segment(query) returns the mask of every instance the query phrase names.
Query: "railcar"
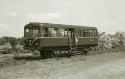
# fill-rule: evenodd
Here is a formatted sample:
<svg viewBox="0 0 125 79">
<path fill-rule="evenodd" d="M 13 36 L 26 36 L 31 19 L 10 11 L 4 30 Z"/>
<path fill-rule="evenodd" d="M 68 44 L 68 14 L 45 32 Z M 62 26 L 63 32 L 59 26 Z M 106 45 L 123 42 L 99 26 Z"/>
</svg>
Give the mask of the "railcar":
<svg viewBox="0 0 125 79">
<path fill-rule="evenodd" d="M 56 55 L 60 53 L 67 53 L 68 55 L 75 54 L 76 54 L 77 51 L 79 51 L 85 54 L 87 54 L 87 53 L 91 47 L 94 47 L 98 45 L 98 32 L 96 27 L 81 26 L 75 25 L 70 25 L 58 24 L 46 23 L 32 22 L 30 23 L 25 25 L 24 28 L 24 48 L 30 50 L 39 50 L 42 57 L 52 56 L 55 55 L 55 51 L 56 53 Z"/>
</svg>

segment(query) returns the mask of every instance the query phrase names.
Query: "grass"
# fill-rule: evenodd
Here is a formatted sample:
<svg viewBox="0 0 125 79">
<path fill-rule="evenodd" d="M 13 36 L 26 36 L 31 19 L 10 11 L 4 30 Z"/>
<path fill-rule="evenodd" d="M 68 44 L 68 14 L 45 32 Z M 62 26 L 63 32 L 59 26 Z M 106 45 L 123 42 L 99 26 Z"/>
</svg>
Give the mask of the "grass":
<svg viewBox="0 0 125 79">
<path fill-rule="evenodd" d="M 23 55 L 15 55 L 9 56 L 9 54 L 6 54 L 6 55 L 2 57 L 3 54 L 1 54 L 0 59 L 0 67 L 12 66 L 15 65 L 24 64 L 28 61 L 39 60 L 43 60 L 40 56 L 34 55 L 32 54 L 28 55 L 24 53 Z M 125 47 L 121 47 L 113 49 L 102 50 L 92 51 L 88 52 L 88 55 L 101 55 L 107 53 L 111 53 L 124 52 L 125 51 Z M 70 61 L 68 62 L 72 61 L 73 62 L 74 61 L 85 60 L 85 57 L 81 56 L 83 57 L 79 56 L 81 57 L 72 56 L 72 57 L 67 59 L 69 60 L 64 62 L 66 62 Z M 55 57 L 54 60 L 59 60 L 60 62 L 60 58 L 62 60 L 66 58 L 67 57 L 60 57 L 62 58 L 57 57 L 56 59 Z M 49 58 L 50 60 L 54 58 L 50 58 Z"/>
<path fill-rule="evenodd" d="M 118 51 L 124 51 L 124 47 L 122 48 L 114 49 L 102 51 L 92 51 L 88 53 L 95 53 L 92 55 L 86 56 L 82 55 L 72 56 L 70 58 L 64 57 L 58 58 L 60 57 L 52 58 L 44 59 L 44 60 L 39 57 L 41 56 L 32 55 L 34 54 L 29 54 L 19 55 L 7 56 L 0 58 L 0 63 L 3 63 L 3 68 L 0 68 L 1 72 L 0 76 L 4 76 L 0 78 L 5 79 L 18 79 L 17 76 L 20 76 L 20 78 L 27 79 L 34 79 L 36 77 L 38 79 L 56 79 L 55 76 L 58 79 L 59 79 L 58 77 L 67 76 L 69 75 L 73 75 L 81 72 L 80 76 L 83 75 L 85 75 L 80 78 L 83 79 L 85 78 L 81 78 L 88 74 L 88 78 L 89 79 L 100 79 L 97 77 L 99 77 L 102 78 L 103 74 L 103 70 L 101 76 L 101 77 L 96 75 L 98 75 L 98 71 L 100 74 L 100 70 L 99 72 L 98 69 L 102 69 L 103 67 L 102 66 L 106 64 L 110 64 L 119 60 L 125 59 L 124 58 L 125 54 Z M 106 67 L 107 71 L 109 67 L 110 70 L 111 69 L 109 65 L 107 69 Z M 86 74 L 82 73 L 83 70 Z M 118 53 L 111 52 L 114 51 Z M 87 72 L 89 73 L 86 73 L 86 71 L 87 70 L 88 70 Z M 109 51 L 108 52 L 108 53 L 105 52 Z M 96 69 L 94 68 L 97 68 L 97 71 Z M 95 73 L 94 75 L 92 74 Z M 96 70 L 96 74 L 95 72 Z M 94 55 L 96 56 L 93 56 Z M 101 68 L 98 68 L 99 67 Z M 7 75 L 4 75 L 5 74 Z"/>
<path fill-rule="evenodd" d="M 12 57 L 6 57 L 1 59 L 0 60 L 0 69 L 1 67 L 12 66 L 21 64 L 25 64 L 27 62 L 23 60 L 19 61 L 16 60 Z"/>
</svg>

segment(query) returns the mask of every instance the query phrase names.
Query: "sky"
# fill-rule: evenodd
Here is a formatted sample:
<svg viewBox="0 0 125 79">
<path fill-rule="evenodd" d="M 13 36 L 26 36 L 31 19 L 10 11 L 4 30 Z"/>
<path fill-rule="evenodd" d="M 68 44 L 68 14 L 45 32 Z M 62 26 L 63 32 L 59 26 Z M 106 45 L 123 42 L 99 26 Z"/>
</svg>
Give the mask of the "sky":
<svg viewBox="0 0 125 79">
<path fill-rule="evenodd" d="M 99 32 L 104 32 L 112 34 L 118 31 L 122 31 L 125 32 L 125 0 L 0 0 L 0 37 L 5 36 L 22 37 L 24 33 L 23 34 L 24 25 L 28 24 L 30 22 L 39 22 L 48 23 L 65 24 L 76 25 L 89 26 L 93 26 L 98 28 Z"/>
</svg>

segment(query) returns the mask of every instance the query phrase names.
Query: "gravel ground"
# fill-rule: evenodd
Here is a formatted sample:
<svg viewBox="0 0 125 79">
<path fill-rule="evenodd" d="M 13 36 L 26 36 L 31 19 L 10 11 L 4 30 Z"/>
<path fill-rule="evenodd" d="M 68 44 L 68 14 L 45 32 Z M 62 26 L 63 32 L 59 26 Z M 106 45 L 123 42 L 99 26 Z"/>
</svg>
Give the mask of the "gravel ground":
<svg viewBox="0 0 125 79">
<path fill-rule="evenodd" d="M 117 52 L 115 53 L 106 53 L 101 55 L 85 56 L 80 55 L 71 57 L 72 58 L 61 57 L 63 58 L 55 58 L 43 59 L 37 58 L 39 57 L 29 59 L 27 58 L 23 58 L 19 60 L 13 60 L 19 63 L 21 64 L 19 64 L 13 65 L 0 67 L 0 79 L 125 79 L 125 74 L 124 76 L 125 70 L 125 53 L 123 52 Z M 0 59 L 0 60 L 4 61 L 1 59 Z"/>
</svg>

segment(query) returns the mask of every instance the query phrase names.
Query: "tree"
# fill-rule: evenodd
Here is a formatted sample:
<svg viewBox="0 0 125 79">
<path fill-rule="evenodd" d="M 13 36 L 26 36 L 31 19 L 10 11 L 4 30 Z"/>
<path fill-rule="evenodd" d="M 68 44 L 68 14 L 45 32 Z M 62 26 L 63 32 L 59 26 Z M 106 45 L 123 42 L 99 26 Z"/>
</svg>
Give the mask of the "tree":
<svg viewBox="0 0 125 79">
<path fill-rule="evenodd" d="M 15 43 L 16 45 L 18 41 L 17 40 L 15 37 L 3 37 L 6 41 L 7 42 L 11 44 L 12 48 L 15 48 Z"/>
<path fill-rule="evenodd" d="M 24 45 L 24 37 L 20 37 L 22 38 L 18 38 L 18 42 L 20 45 Z"/>
<path fill-rule="evenodd" d="M 2 45 L 6 43 L 8 41 L 4 38 L 0 38 L 0 44 Z"/>
</svg>

